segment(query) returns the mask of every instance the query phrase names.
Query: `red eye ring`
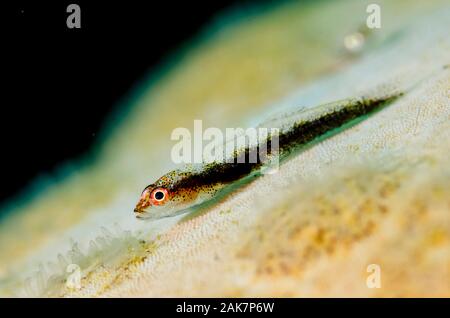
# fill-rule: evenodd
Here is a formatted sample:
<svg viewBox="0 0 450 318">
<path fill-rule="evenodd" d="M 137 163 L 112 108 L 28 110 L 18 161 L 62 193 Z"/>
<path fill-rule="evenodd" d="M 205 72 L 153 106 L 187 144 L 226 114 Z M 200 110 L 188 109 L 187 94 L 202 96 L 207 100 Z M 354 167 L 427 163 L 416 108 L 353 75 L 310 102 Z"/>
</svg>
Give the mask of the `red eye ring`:
<svg viewBox="0 0 450 318">
<path fill-rule="evenodd" d="M 163 188 L 156 188 L 151 192 L 150 196 L 150 200 L 153 206 L 154 205 L 162 205 L 168 200 L 169 196 L 167 189 Z"/>
</svg>

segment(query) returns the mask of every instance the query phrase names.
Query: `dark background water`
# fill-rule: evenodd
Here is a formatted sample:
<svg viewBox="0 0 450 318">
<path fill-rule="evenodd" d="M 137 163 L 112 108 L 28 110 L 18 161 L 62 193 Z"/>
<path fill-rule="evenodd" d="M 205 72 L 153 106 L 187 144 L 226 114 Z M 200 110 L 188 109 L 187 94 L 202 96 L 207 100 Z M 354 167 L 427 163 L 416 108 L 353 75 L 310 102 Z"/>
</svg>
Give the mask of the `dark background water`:
<svg viewBox="0 0 450 318">
<path fill-rule="evenodd" d="M 132 1 L 74 0 L 45 1 L 36 0 L 32 1 L 15 1 L 11 4 L 2 3 L 0 18 L 2 26 L 1 49 L 3 57 L 1 72 L 2 79 L 1 124 L 1 163 L 0 204 L 21 191 L 36 177 L 52 173 L 59 164 L 68 160 L 80 157 L 92 148 L 108 115 L 125 98 L 139 81 L 179 47 L 194 37 L 220 13 L 226 10 L 248 10 L 262 1 L 213 0 L 209 1 Z M 66 9 L 70 3 L 77 3 L 81 9 L 81 29 L 68 29 L 66 25 L 67 14 Z"/>
</svg>

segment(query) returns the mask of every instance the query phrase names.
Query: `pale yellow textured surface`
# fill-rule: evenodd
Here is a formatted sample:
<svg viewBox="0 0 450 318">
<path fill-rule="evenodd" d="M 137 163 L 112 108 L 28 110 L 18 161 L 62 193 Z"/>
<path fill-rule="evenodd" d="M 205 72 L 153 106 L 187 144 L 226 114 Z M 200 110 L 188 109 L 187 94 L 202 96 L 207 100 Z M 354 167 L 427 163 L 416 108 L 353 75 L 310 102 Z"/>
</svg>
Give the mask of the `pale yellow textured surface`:
<svg viewBox="0 0 450 318">
<path fill-rule="evenodd" d="M 288 4 L 242 21 L 215 33 L 206 41 L 190 51 L 174 68 L 138 97 L 129 115 L 106 142 L 96 163 L 83 169 L 52 187 L 0 224 L 0 291 L 2 295 L 90 296 L 450 296 L 450 168 L 448 155 L 450 148 L 450 70 L 444 67 L 450 63 L 449 8 L 440 1 L 382 1 L 383 27 L 369 36 L 367 49 L 359 56 L 349 56 L 341 46 L 345 35 L 359 28 L 365 17 L 365 1 L 339 1 L 312 5 Z M 169 169 L 170 131 L 179 126 L 192 128 L 192 119 L 202 118 L 205 126 L 240 126 L 263 119 L 262 113 L 273 113 L 301 106 L 312 107 L 321 103 L 362 94 L 387 91 L 393 88 L 409 91 L 406 95 L 369 119 L 301 153 L 281 167 L 277 174 L 265 176 L 229 197 L 217 206 L 176 224 L 180 218 L 151 223 L 135 221 L 131 209 L 141 188 Z M 69 263 L 79 264 L 84 277 L 80 291 L 65 288 L 65 266 Z M 366 285 L 368 264 L 381 265 L 382 289 L 369 289 Z M 33 275 L 39 261 L 56 263 Z M 67 255 L 71 236 L 80 246 Z M 100 228 L 112 229 L 114 222 L 123 227 L 114 234 Z M 22 284 L 23 277 L 34 276 L 32 283 Z M 89 247 L 89 242 L 97 237 L 96 247 Z"/>
<path fill-rule="evenodd" d="M 130 270 L 135 278 L 105 293 L 114 296 L 126 295 L 135 296 L 347 296 L 449 296 L 450 236 L 449 208 L 450 198 L 448 187 L 450 172 L 448 166 L 450 115 L 449 95 L 441 93 L 450 86 L 450 73 L 447 71 L 368 121 L 309 150 L 283 166 L 278 174 L 264 177 L 208 213 L 177 226 L 162 238 L 154 254 L 145 261 Z M 382 271 L 382 289 L 369 289 L 366 285 L 368 264 L 379 264 Z M 430 93 L 434 94 L 434 107 L 416 118 L 417 110 L 425 106 L 421 96 Z M 305 164 L 313 159 L 317 166 L 313 168 Z M 380 125 L 388 127 L 379 132 Z M 416 136 L 426 130 L 426 135 Z M 371 136 L 362 140 L 361 136 Z"/>
</svg>

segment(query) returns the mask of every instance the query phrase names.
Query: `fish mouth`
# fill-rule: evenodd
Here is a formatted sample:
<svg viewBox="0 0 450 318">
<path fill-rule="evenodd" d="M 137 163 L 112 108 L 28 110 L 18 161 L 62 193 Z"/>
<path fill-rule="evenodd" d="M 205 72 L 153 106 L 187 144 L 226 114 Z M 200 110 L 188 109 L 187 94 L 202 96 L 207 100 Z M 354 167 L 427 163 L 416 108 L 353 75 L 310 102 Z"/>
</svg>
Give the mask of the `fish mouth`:
<svg viewBox="0 0 450 318">
<path fill-rule="evenodd" d="M 137 213 L 144 213 L 148 212 L 145 210 L 148 209 L 151 205 L 149 203 L 140 201 L 135 205 L 134 212 Z"/>
<path fill-rule="evenodd" d="M 138 219 L 144 219 L 148 218 L 148 214 L 147 214 L 143 211 L 136 211 L 135 209 L 134 213 L 135 211 L 135 217 Z"/>
<path fill-rule="evenodd" d="M 143 206 L 136 206 L 134 209 L 134 213 L 136 218 L 139 219 L 144 219 L 148 217 L 148 213 L 141 207 Z"/>
</svg>

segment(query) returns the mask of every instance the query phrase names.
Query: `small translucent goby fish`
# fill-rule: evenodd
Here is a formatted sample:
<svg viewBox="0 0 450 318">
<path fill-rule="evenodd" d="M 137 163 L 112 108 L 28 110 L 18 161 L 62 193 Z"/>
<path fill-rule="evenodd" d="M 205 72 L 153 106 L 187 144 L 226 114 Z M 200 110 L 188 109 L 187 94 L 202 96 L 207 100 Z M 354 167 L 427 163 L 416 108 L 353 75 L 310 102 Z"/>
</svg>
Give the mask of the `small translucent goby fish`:
<svg viewBox="0 0 450 318">
<path fill-rule="evenodd" d="M 164 175 L 153 183 L 145 187 L 134 210 L 136 218 L 155 219 L 173 216 L 190 211 L 191 209 L 212 199 L 221 191 L 243 179 L 258 176 L 268 158 L 259 158 L 255 161 L 241 160 L 243 156 L 249 157 L 253 153 L 259 150 L 260 145 L 247 145 L 241 149 L 236 150 L 231 154 L 232 158 L 218 162 L 206 163 L 197 168 L 189 167 L 172 171 Z M 397 93 L 381 97 L 373 98 L 358 98 L 345 100 L 323 105 L 310 109 L 297 111 L 274 119 L 265 125 L 278 128 L 278 148 L 277 155 L 280 160 L 286 159 L 291 153 L 349 125 L 363 119 L 368 115 L 394 100 L 402 94 Z M 262 141 L 268 149 L 268 156 L 272 155 L 266 145 L 271 143 L 273 135 L 268 135 L 267 139 Z"/>
</svg>

